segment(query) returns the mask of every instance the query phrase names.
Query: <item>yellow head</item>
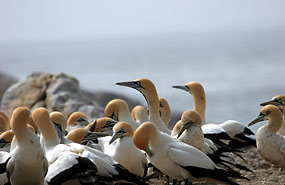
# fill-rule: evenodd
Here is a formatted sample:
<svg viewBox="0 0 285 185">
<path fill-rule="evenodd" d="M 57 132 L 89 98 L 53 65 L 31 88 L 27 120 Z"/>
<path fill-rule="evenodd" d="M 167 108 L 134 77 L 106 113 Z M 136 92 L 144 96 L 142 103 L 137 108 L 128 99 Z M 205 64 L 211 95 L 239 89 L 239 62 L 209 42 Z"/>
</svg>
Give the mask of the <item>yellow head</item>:
<svg viewBox="0 0 285 185">
<path fill-rule="evenodd" d="M 119 99 L 113 99 L 115 100 L 111 100 L 105 107 L 105 116 L 108 117 L 112 118 L 113 120 L 120 121 L 118 120 L 120 112 L 121 111 L 129 111 L 128 105 L 125 100 Z"/>
<path fill-rule="evenodd" d="M 87 125 L 88 123 L 87 119 L 85 114 L 81 112 L 75 112 L 71 114 L 68 119 L 67 122 L 68 125 L 77 125 L 78 123 L 82 123 L 83 125 Z"/>
<path fill-rule="evenodd" d="M 138 148 L 142 150 L 146 150 L 147 146 L 148 146 L 149 140 L 157 134 L 157 129 L 155 125 L 151 122 L 146 122 L 144 123 L 138 127 L 134 133 L 133 138 L 134 143 L 136 146 Z"/>
<path fill-rule="evenodd" d="M 50 113 L 50 117 L 52 122 L 59 124 L 61 124 L 62 129 L 63 131 L 66 130 L 67 124 L 67 120 L 65 116 L 64 117 L 63 113 L 57 111 L 53 111 L 55 112 Z M 76 115 L 78 116 L 82 116 L 80 113 L 78 114 Z M 75 119 L 77 118 L 73 118 L 71 119 Z M 86 115 L 82 115 L 84 116 Z"/>
</svg>

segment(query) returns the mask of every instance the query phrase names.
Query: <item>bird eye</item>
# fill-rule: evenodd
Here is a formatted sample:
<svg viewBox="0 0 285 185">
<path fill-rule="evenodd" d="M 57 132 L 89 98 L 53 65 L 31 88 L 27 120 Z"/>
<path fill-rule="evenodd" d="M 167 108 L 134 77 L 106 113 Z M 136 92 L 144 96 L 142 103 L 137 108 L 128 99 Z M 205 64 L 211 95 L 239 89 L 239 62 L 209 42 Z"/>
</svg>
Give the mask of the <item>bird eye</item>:
<svg viewBox="0 0 285 185">
<path fill-rule="evenodd" d="M 278 99 L 275 101 L 282 104 L 282 99 Z"/>
</svg>

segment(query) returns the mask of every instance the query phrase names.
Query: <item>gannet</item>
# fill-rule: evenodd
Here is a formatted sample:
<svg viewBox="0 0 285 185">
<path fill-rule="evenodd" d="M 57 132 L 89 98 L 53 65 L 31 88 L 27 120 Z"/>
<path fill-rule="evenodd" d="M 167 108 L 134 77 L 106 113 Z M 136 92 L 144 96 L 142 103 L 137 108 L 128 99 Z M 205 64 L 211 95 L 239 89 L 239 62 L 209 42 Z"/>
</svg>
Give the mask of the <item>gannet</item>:
<svg viewBox="0 0 285 185">
<path fill-rule="evenodd" d="M 9 118 L 4 113 L 0 111 L 0 134 L 8 130 L 10 130 Z"/>
<path fill-rule="evenodd" d="M 160 115 L 162 120 L 165 124 L 167 127 L 171 119 L 171 110 L 169 105 L 166 99 L 161 97 L 159 97 L 160 107 L 159 112 L 160 110 Z"/>
<path fill-rule="evenodd" d="M 220 157 L 226 157 L 225 155 L 221 154 L 211 140 L 204 138 L 204 136 L 203 132 L 201 128 L 202 124 L 202 121 L 199 114 L 196 111 L 192 110 L 186 110 L 182 115 L 180 120 L 176 123 L 175 127 L 173 128 L 171 136 L 175 138 L 178 138 L 179 141 L 190 145 L 200 150 L 206 154 L 216 165 L 222 165 L 225 167 L 232 169 L 232 168 L 228 166 L 228 164 L 232 165 L 240 169 L 248 171 L 252 171 L 251 170 L 244 166 L 240 164 L 224 160 Z"/>
<path fill-rule="evenodd" d="M 67 129 L 66 127 L 67 132 L 69 132 L 74 129 L 77 128 L 81 128 L 86 126 L 90 123 L 87 120 L 86 115 L 84 113 L 80 112 L 75 112 L 73 113 L 69 116 L 69 117 L 67 121 Z"/>
<path fill-rule="evenodd" d="M 148 115 L 146 110 L 145 107 L 141 106 L 142 105 L 138 105 L 136 106 L 132 109 L 131 114 L 132 118 L 140 124 L 144 123 L 144 122 L 148 121 Z"/>
<path fill-rule="evenodd" d="M 177 122 L 172 131 L 171 136 L 176 138 L 180 141 L 184 143 L 188 144 L 202 151 L 202 150 L 204 143 L 204 135 L 201 128 L 202 124 L 201 118 L 197 112 L 192 110 L 186 110 L 182 115 L 180 120 Z"/>
<path fill-rule="evenodd" d="M 232 171 L 228 171 L 220 169 L 212 162 L 210 158 L 206 156 L 203 152 L 191 146 L 173 139 L 172 137 L 162 132 L 159 132 L 155 125 L 151 122 L 144 122 L 135 132 L 133 138 L 134 144 L 140 149 L 146 151 L 148 160 L 162 172 L 171 177 L 178 180 L 187 179 L 191 181 L 198 181 L 205 180 L 218 181 L 227 183 L 232 184 L 237 184 L 234 182 L 227 178 L 229 177 L 245 178 L 239 174 Z"/>
<path fill-rule="evenodd" d="M 10 130 L 3 132 L 0 136 L 0 151 L 3 151 L 10 152 L 10 147 L 12 140 L 14 136 L 14 134 L 12 130 Z"/>
<path fill-rule="evenodd" d="M 271 104 L 277 106 L 281 111 L 283 115 L 283 122 L 281 127 L 278 131 L 277 133 L 281 135 L 285 136 L 285 95 L 278 95 L 274 97 L 273 96 L 272 100 L 262 103 L 259 105 L 263 106 Z"/>
<path fill-rule="evenodd" d="M 30 114 L 30 109 L 22 107 L 17 107 L 13 112 L 11 120 L 11 128 L 14 133 L 14 140 L 16 140 L 17 145 L 15 149 L 10 152 L 10 159 L 7 164 L 6 170 L 11 184 L 24 185 L 28 184 L 31 185 L 44 185 L 44 178 L 47 172 L 48 168 L 48 163 L 44 153 L 40 145 L 39 139 L 34 132 L 27 128 L 27 122 L 29 118 Z"/>
<path fill-rule="evenodd" d="M 125 122 L 118 122 L 113 128 L 113 134 L 112 138 L 109 143 L 113 143 L 115 140 L 119 140 L 116 144 L 115 151 L 111 157 L 131 172 L 142 177 L 146 175 L 147 165 L 147 161 L 145 153 L 140 150 L 134 145 L 133 140 L 133 130 L 129 123 Z"/>
<path fill-rule="evenodd" d="M 166 133 L 170 135 L 171 134 L 171 130 L 170 130 L 166 127 L 164 122 L 161 120 L 159 112 L 159 98 L 155 87 L 151 80 L 145 78 L 141 78 L 136 80 L 128 82 L 119 82 L 115 84 L 117 85 L 124 86 L 136 89 L 137 90 L 144 96 L 148 105 L 149 111 L 149 121 L 153 122 L 157 127 L 160 131 Z"/>
<path fill-rule="evenodd" d="M 64 144 L 60 144 L 60 141 L 57 135 L 55 127 L 52 123 L 47 109 L 43 108 L 39 108 L 34 110 L 32 115 L 33 119 L 37 125 L 40 130 L 44 140 L 45 146 L 46 156 L 50 166 L 49 167 L 48 173 L 45 178 L 48 184 L 61 184 L 65 182 L 72 182 L 76 180 L 77 183 L 82 182 L 83 179 L 85 183 L 97 183 L 101 181 L 109 181 L 124 180 L 132 182 L 137 182 L 140 184 L 144 184 L 141 178 L 139 178 L 124 168 L 109 156 L 98 150 L 91 148 L 87 146 L 75 143 Z"/>
<path fill-rule="evenodd" d="M 227 147 L 221 141 L 221 139 L 226 140 L 232 140 L 232 139 L 222 127 L 217 124 L 212 123 L 208 123 L 206 124 L 205 116 L 206 104 L 206 98 L 203 86 L 200 83 L 196 82 L 190 82 L 185 85 L 171 86 L 174 88 L 181 89 L 189 93 L 193 96 L 194 104 L 194 110 L 198 112 L 200 114 L 203 124 L 202 129 L 205 137 L 212 140 L 214 143 L 224 147 Z M 237 128 L 234 126 L 229 128 L 233 129 Z M 238 124 L 237 122 L 233 122 L 232 124 Z M 233 132 L 237 132 L 238 131 L 234 130 Z"/>
<path fill-rule="evenodd" d="M 282 168 L 283 169 L 285 169 L 285 136 L 280 135 L 275 133 L 280 129 L 280 128 L 282 124 L 282 114 L 280 110 L 276 106 L 272 105 L 266 105 L 266 106 L 262 108 L 258 117 L 248 124 L 248 126 L 254 125 L 255 124 L 261 121 L 268 120 L 267 124 L 264 125 L 258 129 L 256 136 L 257 145 L 257 149 L 260 155 L 267 161 L 273 164 Z"/>
<path fill-rule="evenodd" d="M 108 102 L 108 103 L 105 107 L 105 116 L 108 117 L 109 117 L 117 121 L 122 121 L 127 122 L 131 125 L 133 130 L 136 130 L 137 126 L 138 128 L 140 124 L 133 119 L 130 112 L 128 105 L 124 100 L 120 99 L 115 99 Z"/>
</svg>

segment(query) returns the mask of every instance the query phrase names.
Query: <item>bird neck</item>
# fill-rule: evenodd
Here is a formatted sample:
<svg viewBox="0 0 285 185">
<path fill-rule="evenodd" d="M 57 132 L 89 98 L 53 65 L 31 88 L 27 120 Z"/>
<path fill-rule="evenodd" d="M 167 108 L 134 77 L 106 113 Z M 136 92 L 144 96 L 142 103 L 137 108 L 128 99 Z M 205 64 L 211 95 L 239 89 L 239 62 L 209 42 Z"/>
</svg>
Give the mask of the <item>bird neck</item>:
<svg viewBox="0 0 285 185">
<path fill-rule="evenodd" d="M 282 124 L 283 120 L 281 112 L 272 112 L 271 114 L 273 115 L 271 116 L 267 125 L 267 127 L 275 133 L 280 129 Z"/>
<path fill-rule="evenodd" d="M 156 90 L 152 90 L 154 91 L 152 93 L 148 93 L 146 96 L 146 100 L 148 105 L 149 111 L 149 120 L 153 120 L 160 116 L 159 113 L 159 100 Z"/>
<path fill-rule="evenodd" d="M 194 110 L 199 113 L 200 116 L 202 120 L 202 123 L 206 124 L 205 123 L 205 118 L 206 102 L 205 95 L 193 95 L 194 101 Z"/>
</svg>

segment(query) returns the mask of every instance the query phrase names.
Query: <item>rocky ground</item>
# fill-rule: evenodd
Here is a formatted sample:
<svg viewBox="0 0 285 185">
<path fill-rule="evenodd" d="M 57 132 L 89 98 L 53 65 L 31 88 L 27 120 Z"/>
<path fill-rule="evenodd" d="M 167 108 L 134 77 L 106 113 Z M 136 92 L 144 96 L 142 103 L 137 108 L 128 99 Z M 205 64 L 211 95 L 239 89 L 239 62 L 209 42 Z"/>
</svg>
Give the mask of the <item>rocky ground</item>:
<svg viewBox="0 0 285 185">
<path fill-rule="evenodd" d="M 241 172 L 243 176 L 244 176 L 251 180 L 249 181 L 237 179 L 234 179 L 238 184 L 243 185 L 284 185 L 285 183 L 285 173 L 284 169 L 283 171 L 279 168 L 272 165 L 264 160 L 257 152 L 256 148 L 248 148 L 243 150 L 246 152 L 242 155 L 244 157 L 245 161 L 244 161 L 237 157 L 235 157 L 235 160 L 240 163 L 245 165 L 253 171 L 253 174 L 252 172 L 248 172 L 240 171 Z M 161 185 L 165 184 L 165 179 L 163 178 L 159 178 L 161 179 L 152 179 L 150 184 L 156 184 Z M 199 183 L 194 183 L 192 184 L 203 185 L 215 185 L 218 183 L 206 182 L 201 182 Z"/>
</svg>

